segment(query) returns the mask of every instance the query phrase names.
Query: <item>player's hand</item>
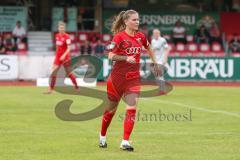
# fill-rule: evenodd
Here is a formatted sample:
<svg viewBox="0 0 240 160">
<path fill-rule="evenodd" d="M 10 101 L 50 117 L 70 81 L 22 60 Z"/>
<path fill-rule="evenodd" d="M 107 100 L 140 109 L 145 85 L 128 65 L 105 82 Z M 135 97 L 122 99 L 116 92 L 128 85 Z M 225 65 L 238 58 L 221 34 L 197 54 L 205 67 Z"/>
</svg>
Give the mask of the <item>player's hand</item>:
<svg viewBox="0 0 240 160">
<path fill-rule="evenodd" d="M 134 56 L 128 56 L 126 60 L 128 63 L 136 63 L 136 58 L 135 60 Z"/>
<path fill-rule="evenodd" d="M 65 57 L 63 54 L 60 58 L 60 61 L 62 61 L 66 58 Z"/>
<path fill-rule="evenodd" d="M 162 71 L 160 65 L 156 63 L 154 63 L 153 67 L 155 75 L 158 77 L 158 76 L 162 76 Z"/>
</svg>

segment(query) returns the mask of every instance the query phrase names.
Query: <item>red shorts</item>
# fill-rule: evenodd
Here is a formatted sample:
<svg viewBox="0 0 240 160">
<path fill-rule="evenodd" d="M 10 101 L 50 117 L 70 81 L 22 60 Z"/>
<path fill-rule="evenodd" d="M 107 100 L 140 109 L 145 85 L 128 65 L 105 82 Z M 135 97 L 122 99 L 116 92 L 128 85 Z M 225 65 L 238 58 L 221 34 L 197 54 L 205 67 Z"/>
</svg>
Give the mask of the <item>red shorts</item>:
<svg viewBox="0 0 240 160">
<path fill-rule="evenodd" d="M 64 67 L 69 67 L 71 64 L 71 58 L 69 54 L 68 54 L 62 62 L 60 59 L 61 55 L 56 55 L 55 59 L 54 60 L 54 65 L 60 66 L 61 65 L 66 66 Z"/>
<path fill-rule="evenodd" d="M 110 75 L 107 82 L 107 92 L 108 98 L 110 101 L 114 101 L 116 102 L 120 101 L 120 100 L 122 96 L 126 96 L 128 94 L 134 93 L 139 94 L 140 92 L 141 87 L 140 82 L 140 78 L 126 79 L 126 77 L 121 77 L 113 75 Z"/>
</svg>

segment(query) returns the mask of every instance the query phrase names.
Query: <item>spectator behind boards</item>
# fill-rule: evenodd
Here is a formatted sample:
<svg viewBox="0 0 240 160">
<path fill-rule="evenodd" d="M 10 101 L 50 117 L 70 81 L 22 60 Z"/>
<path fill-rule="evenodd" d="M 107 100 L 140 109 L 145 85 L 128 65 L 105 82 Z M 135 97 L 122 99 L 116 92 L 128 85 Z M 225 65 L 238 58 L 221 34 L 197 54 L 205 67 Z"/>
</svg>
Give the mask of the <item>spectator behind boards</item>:
<svg viewBox="0 0 240 160">
<path fill-rule="evenodd" d="M 237 34 L 235 33 L 233 37 L 230 41 L 229 44 L 229 48 L 231 52 L 240 52 L 240 40 Z"/>
<path fill-rule="evenodd" d="M 22 42 L 27 43 L 26 32 L 26 30 L 22 26 L 20 21 L 18 21 L 17 20 L 16 25 L 12 32 L 15 44 L 19 44 L 17 43 Z"/>
<path fill-rule="evenodd" d="M 209 33 L 204 25 L 201 25 L 199 29 L 196 31 L 195 35 L 195 39 L 196 43 L 200 44 L 201 43 L 209 43 Z"/>
<path fill-rule="evenodd" d="M 6 49 L 2 41 L 0 41 L 0 55 L 2 55 L 6 54 Z"/>
<path fill-rule="evenodd" d="M 172 36 L 173 43 L 175 44 L 175 45 L 180 42 L 181 43 L 187 44 L 186 43 L 185 32 L 186 32 L 185 28 L 182 26 L 180 21 L 178 20 L 175 24 L 175 28 L 174 26 L 172 33 L 173 31 Z"/>
<path fill-rule="evenodd" d="M 98 39 L 96 45 L 94 47 L 95 55 L 98 56 L 102 56 L 104 52 L 105 47 L 104 46 L 100 39 Z"/>
<path fill-rule="evenodd" d="M 210 38 L 209 36 L 210 40 L 210 44 L 214 43 L 215 42 L 219 42 L 217 43 L 222 44 L 221 35 L 220 29 L 219 28 L 216 22 L 212 22 L 212 24 L 209 30 L 209 34 Z"/>
</svg>

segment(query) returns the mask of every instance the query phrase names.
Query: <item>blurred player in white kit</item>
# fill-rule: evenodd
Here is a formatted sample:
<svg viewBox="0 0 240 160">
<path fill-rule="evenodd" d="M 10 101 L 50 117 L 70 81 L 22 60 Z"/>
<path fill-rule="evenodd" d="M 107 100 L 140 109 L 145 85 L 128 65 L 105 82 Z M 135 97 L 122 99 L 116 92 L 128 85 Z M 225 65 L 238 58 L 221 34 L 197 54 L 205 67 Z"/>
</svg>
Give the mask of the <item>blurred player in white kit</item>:
<svg viewBox="0 0 240 160">
<path fill-rule="evenodd" d="M 167 60 L 168 62 L 168 57 L 170 49 L 165 38 L 161 37 L 161 33 L 159 29 L 154 29 L 153 32 L 153 34 L 151 42 L 151 47 L 154 53 L 155 53 L 156 59 L 158 64 L 160 64 L 161 68 L 169 68 L 168 65 Z M 164 74 L 161 74 L 163 75 L 157 77 L 158 83 L 159 81 L 160 89 L 160 94 L 164 94 L 166 93 L 166 89 L 165 84 Z"/>
</svg>

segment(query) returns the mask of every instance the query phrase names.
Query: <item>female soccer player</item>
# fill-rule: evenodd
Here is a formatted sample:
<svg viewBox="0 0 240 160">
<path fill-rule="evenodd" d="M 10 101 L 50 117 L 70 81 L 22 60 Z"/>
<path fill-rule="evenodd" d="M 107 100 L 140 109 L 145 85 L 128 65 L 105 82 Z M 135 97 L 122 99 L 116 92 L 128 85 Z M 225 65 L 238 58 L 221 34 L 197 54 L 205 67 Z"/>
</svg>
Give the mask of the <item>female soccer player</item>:
<svg viewBox="0 0 240 160">
<path fill-rule="evenodd" d="M 48 92 L 45 92 L 51 94 L 55 86 L 57 73 L 61 66 L 62 65 L 63 65 L 66 72 L 66 73 L 71 80 L 74 85 L 76 90 L 78 90 L 78 86 L 74 74 L 71 73 L 70 66 L 70 47 L 71 41 L 69 36 L 66 32 L 65 34 L 65 23 L 61 21 L 58 24 L 58 29 L 59 33 L 55 35 L 56 43 L 56 53 L 54 63 L 52 69 L 51 80 Z"/>
<path fill-rule="evenodd" d="M 107 82 L 108 106 L 107 106 L 102 119 L 102 125 L 100 135 L 100 140 L 99 147 L 103 148 L 107 147 L 106 139 L 106 135 L 107 129 L 116 111 L 119 102 L 122 96 L 127 104 L 126 109 L 126 114 L 124 120 L 123 126 L 124 130 L 123 137 L 122 141 L 120 145 L 120 149 L 128 151 L 133 151 L 134 149 L 129 142 L 130 135 L 133 129 L 135 119 L 136 111 L 136 107 L 140 90 L 140 72 L 139 74 L 140 66 L 139 64 L 140 60 L 140 55 L 142 50 L 142 46 L 144 46 L 151 58 L 155 65 L 154 64 L 155 71 L 160 72 L 153 53 L 150 48 L 147 40 L 143 33 L 138 31 L 139 23 L 139 16 L 137 11 L 130 10 L 120 12 L 112 26 L 112 30 L 114 37 L 110 45 L 112 50 L 109 54 L 109 59 L 115 62 L 112 70 Z"/>
<path fill-rule="evenodd" d="M 153 32 L 153 36 L 151 42 L 151 47 L 152 49 L 155 54 L 158 65 L 159 64 L 163 67 L 168 67 L 168 66 L 167 62 L 170 49 L 169 48 L 166 40 L 162 37 L 161 38 L 161 33 L 159 29 L 154 29 Z M 160 94 L 164 94 L 166 93 L 165 80 L 163 75 L 160 76 L 156 78 L 159 80 L 160 86 Z"/>
</svg>

